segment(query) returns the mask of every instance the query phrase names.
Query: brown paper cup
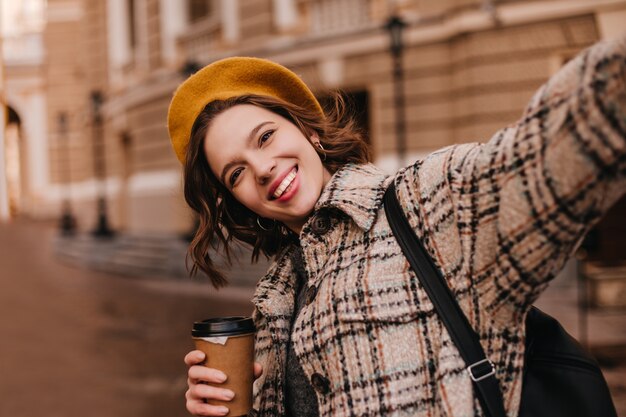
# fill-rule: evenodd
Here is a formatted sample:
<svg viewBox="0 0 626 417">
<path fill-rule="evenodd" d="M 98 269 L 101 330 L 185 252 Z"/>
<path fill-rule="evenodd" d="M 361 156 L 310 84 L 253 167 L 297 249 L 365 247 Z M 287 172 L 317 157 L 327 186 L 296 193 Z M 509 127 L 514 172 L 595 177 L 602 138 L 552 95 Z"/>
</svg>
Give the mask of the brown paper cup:
<svg viewBox="0 0 626 417">
<path fill-rule="evenodd" d="M 209 399 L 208 404 L 225 406 L 230 410 L 227 417 L 246 416 L 252 408 L 253 402 L 253 392 L 252 388 L 254 380 L 253 370 L 254 356 L 254 332 L 250 332 L 250 328 L 245 325 L 231 331 L 215 331 L 214 325 L 212 329 L 198 330 L 199 324 L 224 321 L 247 320 L 251 325 L 251 318 L 230 317 L 226 318 L 211 319 L 200 322 L 194 324 L 193 338 L 196 348 L 206 354 L 205 366 L 223 371 L 227 376 L 227 380 L 221 384 L 210 384 L 218 387 L 232 390 L 235 394 L 232 401 L 224 401 Z M 247 330 L 249 333 L 232 334 Z"/>
</svg>

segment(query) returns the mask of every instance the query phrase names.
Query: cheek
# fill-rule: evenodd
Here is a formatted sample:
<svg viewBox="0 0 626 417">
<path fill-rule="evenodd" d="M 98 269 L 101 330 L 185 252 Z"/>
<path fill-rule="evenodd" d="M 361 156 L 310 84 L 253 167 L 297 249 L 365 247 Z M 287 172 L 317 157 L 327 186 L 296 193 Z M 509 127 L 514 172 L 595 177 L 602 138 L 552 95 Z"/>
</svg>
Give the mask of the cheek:
<svg viewBox="0 0 626 417">
<path fill-rule="evenodd" d="M 251 186 L 248 184 L 241 184 L 233 194 L 233 195 L 238 201 L 249 209 L 256 212 L 261 203 L 258 191 L 255 187 Z"/>
<path fill-rule="evenodd" d="M 324 166 L 322 161 L 319 155 L 313 150 L 310 159 L 315 171 L 316 179 L 322 179 L 323 177 L 324 170 Z"/>
</svg>

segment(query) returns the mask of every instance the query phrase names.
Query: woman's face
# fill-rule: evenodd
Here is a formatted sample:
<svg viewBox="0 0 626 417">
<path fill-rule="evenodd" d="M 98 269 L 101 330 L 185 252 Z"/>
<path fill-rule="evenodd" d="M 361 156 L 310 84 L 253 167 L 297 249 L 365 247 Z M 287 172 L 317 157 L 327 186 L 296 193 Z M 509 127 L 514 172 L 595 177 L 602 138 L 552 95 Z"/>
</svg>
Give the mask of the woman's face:
<svg viewBox="0 0 626 417">
<path fill-rule="evenodd" d="M 205 137 L 204 150 L 209 164 L 214 174 L 231 192 L 237 200 L 259 216 L 280 221 L 292 230 L 299 233 L 331 175 L 323 165 L 311 142 L 317 141 L 317 137 L 308 138 L 290 121 L 266 109 L 252 105 L 241 104 L 224 111 L 214 118 Z"/>
</svg>

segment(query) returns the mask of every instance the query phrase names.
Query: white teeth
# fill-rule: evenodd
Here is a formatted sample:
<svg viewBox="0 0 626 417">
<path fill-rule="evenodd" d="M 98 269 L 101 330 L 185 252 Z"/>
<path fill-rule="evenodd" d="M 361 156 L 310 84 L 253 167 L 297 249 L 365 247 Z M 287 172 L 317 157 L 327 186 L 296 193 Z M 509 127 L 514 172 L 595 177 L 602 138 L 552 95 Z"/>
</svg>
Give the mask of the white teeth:
<svg viewBox="0 0 626 417">
<path fill-rule="evenodd" d="M 293 169 L 283 180 L 273 193 L 273 197 L 275 198 L 279 198 L 286 190 L 291 184 L 295 178 L 297 173 L 296 169 Z"/>
</svg>

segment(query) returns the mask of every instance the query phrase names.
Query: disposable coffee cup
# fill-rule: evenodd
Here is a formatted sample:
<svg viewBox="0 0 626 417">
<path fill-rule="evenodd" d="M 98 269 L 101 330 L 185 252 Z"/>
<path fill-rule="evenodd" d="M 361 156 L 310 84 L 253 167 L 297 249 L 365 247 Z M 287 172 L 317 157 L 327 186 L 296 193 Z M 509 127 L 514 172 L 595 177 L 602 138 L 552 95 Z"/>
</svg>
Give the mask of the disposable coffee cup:
<svg viewBox="0 0 626 417">
<path fill-rule="evenodd" d="M 248 317 L 219 317 L 193 323 L 192 335 L 196 348 L 206 354 L 205 366 L 223 371 L 227 376 L 227 380 L 221 384 L 210 384 L 218 387 L 232 390 L 235 394 L 232 401 L 223 401 L 211 399 L 207 400 L 209 404 L 229 407 L 229 412 L 226 416 L 246 416 L 253 406 L 252 389 L 254 378 L 253 372 L 254 356 L 254 341 L 255 327 L 252 319 Z"/>
</svg>

